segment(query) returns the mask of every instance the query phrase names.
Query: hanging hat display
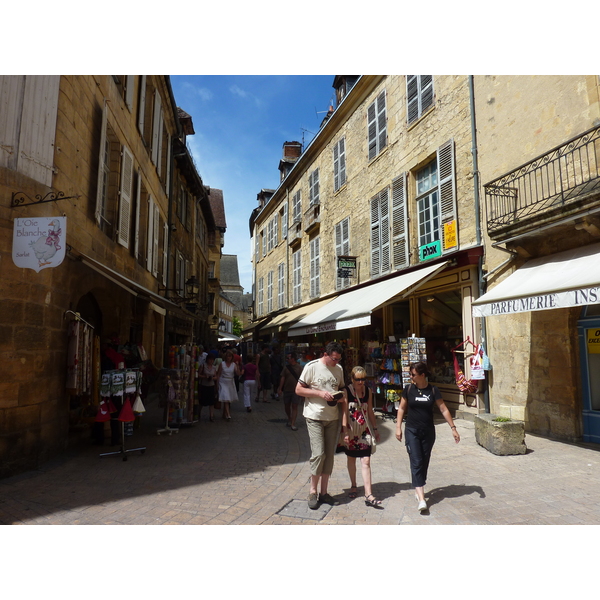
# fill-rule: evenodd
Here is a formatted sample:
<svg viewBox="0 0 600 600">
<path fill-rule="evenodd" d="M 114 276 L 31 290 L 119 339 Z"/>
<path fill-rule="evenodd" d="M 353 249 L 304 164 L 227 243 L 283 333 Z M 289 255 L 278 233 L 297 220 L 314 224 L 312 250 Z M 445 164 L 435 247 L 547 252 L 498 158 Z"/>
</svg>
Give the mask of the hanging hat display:
<svg viewBox="0 0 600 600">
<path fill-rule="evenodd" d="M 110 420 L 110 412 L 108 407 L 108 403 L 104 401 L 100 402 L 98 411 L 94 422 L 105 422 Z"/>
<path fill-rule="evenodd" d="M 138 393 L 137 395 L 133 405 L 133 411 L 136 413 L 144 413 L 146 410 L 144 406 L 140 395 Z"/>
<path fill-rule="evenodd" d="M 135 421 L 135 416 L 132 409 L 131 404 L 127 397 L 124 402 L 118 418 L 119 422 L 131 422 Z"/>
</svg>

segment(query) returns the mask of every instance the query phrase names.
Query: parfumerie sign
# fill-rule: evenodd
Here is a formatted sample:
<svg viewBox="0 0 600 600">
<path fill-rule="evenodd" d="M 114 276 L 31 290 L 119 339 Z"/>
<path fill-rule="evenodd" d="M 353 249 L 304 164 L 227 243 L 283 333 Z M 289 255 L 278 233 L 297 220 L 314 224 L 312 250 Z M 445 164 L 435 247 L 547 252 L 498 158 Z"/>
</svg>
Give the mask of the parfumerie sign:
<svg viewBox="0 0 600 600">
<path fill-rule="evenodd" d="M 518 313 L 525 312 L 587 305 L 600 303 L 600 286 L 595 287 L 540 295 L 529 296 L 521 298 L 504 300 L 480 305 L 474 305 L 472 308 L 473 316 L 478 317 L 484 317 L 497 315 Z"/>
</svg>

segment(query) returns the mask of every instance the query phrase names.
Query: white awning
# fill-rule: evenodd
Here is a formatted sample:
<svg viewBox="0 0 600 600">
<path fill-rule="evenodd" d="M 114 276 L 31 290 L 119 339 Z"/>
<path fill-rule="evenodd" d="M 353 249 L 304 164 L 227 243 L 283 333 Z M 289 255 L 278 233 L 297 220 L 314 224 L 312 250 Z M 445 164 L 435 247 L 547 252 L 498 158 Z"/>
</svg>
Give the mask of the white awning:
<svg viewBox="0 0 600 600">
<path fill-rule="evenodd" d="M 328 331 L 347 329 L 370 324 L 372 311 L 402 293 L 404 298 L 447 266 L 447 261 L 440 264 L 432 265 L 382 281 L 342 294 L 317 310 L 303 318 L 287 331 L 289 336 L 299 336 Z"/>
<path fill-rule="evenodd" d="M 472 303 L 472 314 L 476 317 L 482 317 L 587 305 L 600 303 L 600 243 L 583 247 L 535 259 L 529 261 L 492 289 Z"/>
<path fill-rule="evenodd" d="M 219 332 L 218 342 L 229 341 L 241 341 L 242 338 L 239 337 L 234 334 L 226 332 Z"/>
<path fill-rule="evenodd" d="M 294 307 L 272 318 L 272 319 L 261 331 L 261 333 L 270 333 L 273 331 L 284 331 L 302 319 L 307 317 L 317 310 L 323 307 L 335 299 L 336 295 L 334 297 L 317 301 L 310 304 L 302 305 L 298 307 Z"/>
</svg>

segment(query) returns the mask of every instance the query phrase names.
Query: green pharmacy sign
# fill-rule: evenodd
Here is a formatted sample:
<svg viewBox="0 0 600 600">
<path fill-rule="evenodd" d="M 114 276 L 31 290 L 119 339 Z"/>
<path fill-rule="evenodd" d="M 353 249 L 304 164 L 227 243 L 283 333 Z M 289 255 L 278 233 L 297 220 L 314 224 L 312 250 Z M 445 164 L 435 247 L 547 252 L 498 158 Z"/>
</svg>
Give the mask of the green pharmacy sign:
<svg viewBox="0 0 600 600">
<path fill-rule="evenodd" d="M 440 239 L 435 241 L 430 243 L 422 246 L 419 249 L 419 254 L 421 262 L 442 256 L 441 243 Z"/>
</svg>

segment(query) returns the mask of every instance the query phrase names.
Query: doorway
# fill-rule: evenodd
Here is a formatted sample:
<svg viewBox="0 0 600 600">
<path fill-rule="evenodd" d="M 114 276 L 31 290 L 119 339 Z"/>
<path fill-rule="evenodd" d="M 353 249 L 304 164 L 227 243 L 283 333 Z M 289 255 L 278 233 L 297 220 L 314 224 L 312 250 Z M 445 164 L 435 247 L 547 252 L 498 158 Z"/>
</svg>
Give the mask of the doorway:
<svg viewBox="0 0 600 600">
<path fill-rule="evenodd" d="M 583 409 L 582 413 L 583 427 L 583 442 L 600 443 L 600 305 L 591 305 L 584 308 L 578 324 L 578 334 L 580 347 L 582 386 L 582 399 Z"/>
</svg>

